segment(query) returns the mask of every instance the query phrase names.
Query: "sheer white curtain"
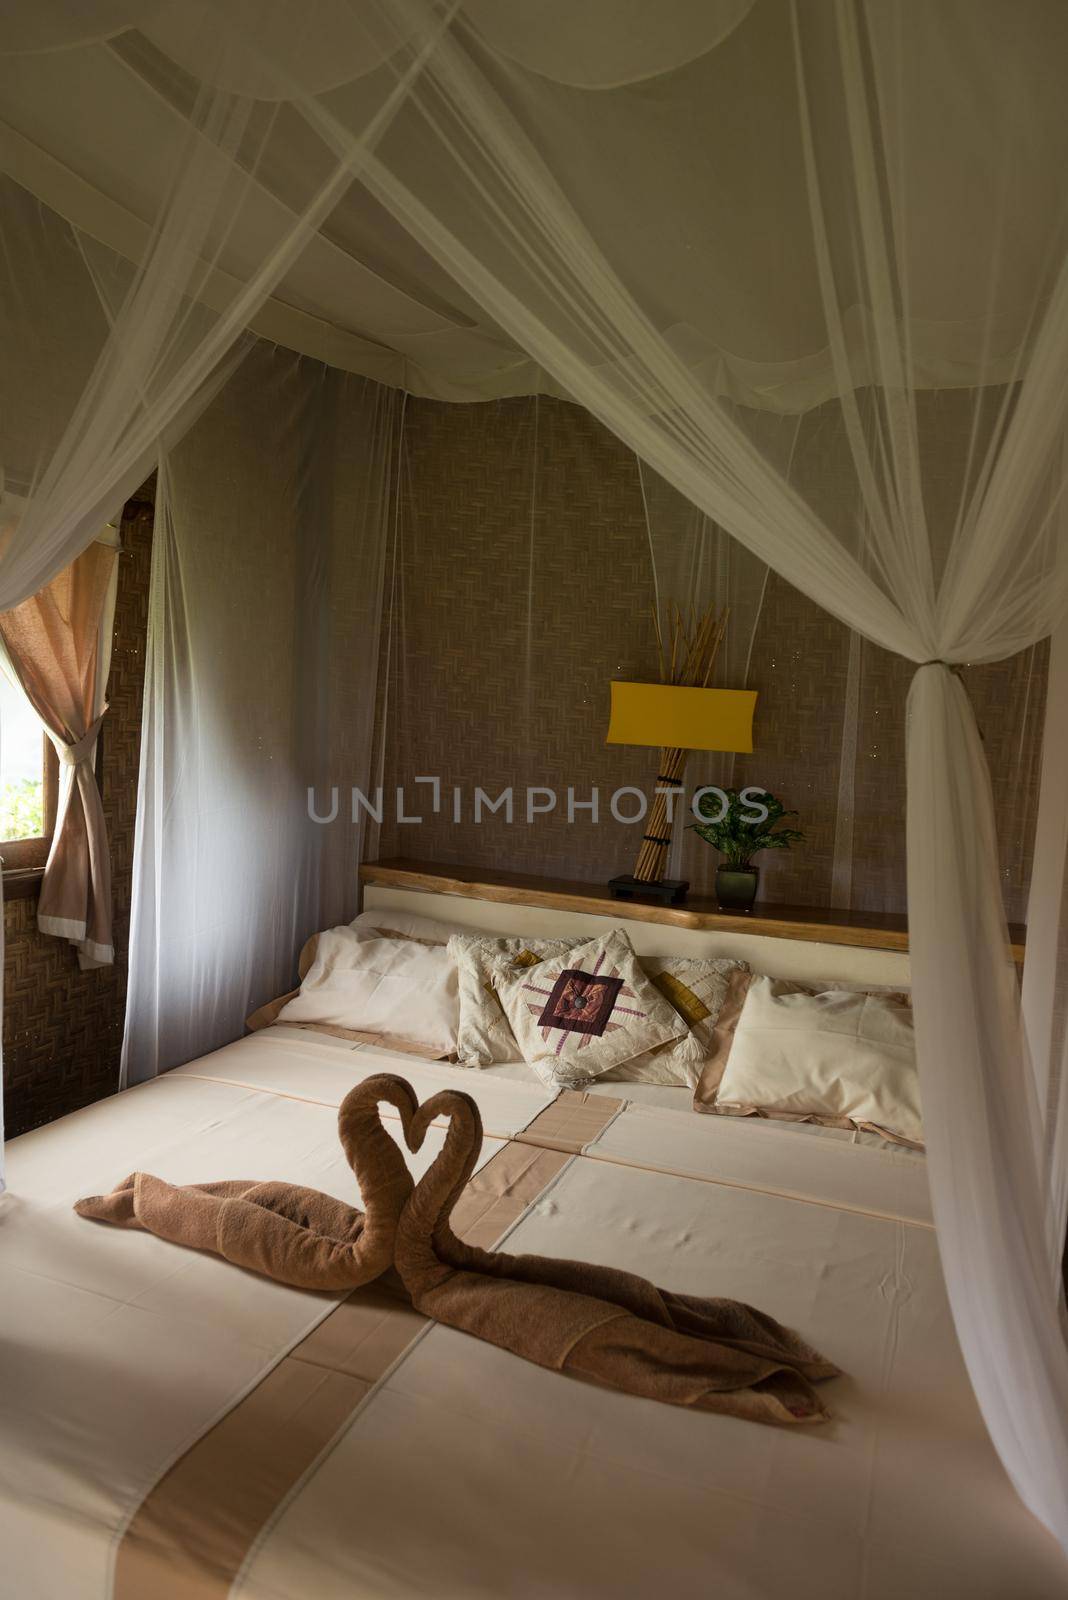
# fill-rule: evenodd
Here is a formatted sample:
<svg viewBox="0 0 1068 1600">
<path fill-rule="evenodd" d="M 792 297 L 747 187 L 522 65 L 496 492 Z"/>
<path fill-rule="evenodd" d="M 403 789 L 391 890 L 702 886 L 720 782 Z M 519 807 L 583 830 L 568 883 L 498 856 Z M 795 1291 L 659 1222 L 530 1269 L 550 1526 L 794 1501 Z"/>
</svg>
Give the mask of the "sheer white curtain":
<svg viewBox="0 0 1068 1600">
<path fill-rule="evenodd" d="M 94 147 L 111 148 L 134 207 L 113 206 L 112 232 L 122 240 L 122 256 L 98 244 L 101 217 L 92 215 L 97 234 L 54 217 L 6 177 L 0 236 L 0 318 L 15 358 L 0 373 L 0 396 L 8 422 L 0 446 L 0 488 L 19 496 L 17 514 L 7 517 L 0 559 L 0 609 L 8 609 L 33 594 L 85 547 L 149 472 L 161 440 L 179 438 L 248 343 L 247 326 L 332 213 L 362 159 L 406 95 L 407 77 L 373 78 L 344 117 L 345 149 L 329 151 L 285 96 L 284 84 L 303 94 L 302 74 L 321 67 L 318 19 L 290 0 L 246 11 L 230 3 L 172 6 L 55 0 L 39 16 L 35 7 L 11 18 L 0 51 L 0 113 L 32 105 L 43 55 L 69 74 L 67 94 L 90 112 L 83 134 Z M 152 168 L 143 169 L 137 152 L 142 128 L 116 126 L 114 107 L 94 106 L 91 90 L 105 70 L 130 78 L 134 59 L 145 77 L 149 100 L 172 111 L 151 121 Z M 370 31 L 359 6 L 339 7 L 330 27 L 329 50 L 358 78 L 399 40 L 384 17 Z M 42 154 L 0 120 L 0 153 L 5 171 L 37 170 Z M 152 20 L 178 54 L 170 60 L 131 25 Z M 84 201 L 74 173 L 60 187 L 69 215 L 78 215 Z M 422 44 L 406 28 L 411 75 L 419 72 Z M 181 64 L 188 55 L 201 74 L 194 80 Z M 441 29 L 430 20 L 428 40 Z"/>
<path fill-rule="evenodd" d="M 962 1347 L 992 1437 L 1026 1501 L 1068 1547 L 1068 1365 L 1057 1322 L 1049 1259 L 1064 1221 L 1052 1204 L 1040 1115 L 1005 944 L 986 762 L 955 664 L 998 659 L 1049 634 L 1065 611 L 1061 446 L 1068 408 L 1068 123 L 1063 114 L 1068 12 L 1058 0 L 755 0 L 666 8 L 659 27 L 636 41 L 603 4 L 552 7 L 553 26 L 530 24 L 530 7 L 376 0 L 332 6 L 327 29 L 315 8 L 208 0 L 108 7 L 100 43 L 76 65 L 131 63 L 180 126 L 161 211 L 124 294 L 97 265 L 104 304 L 120 306 L 101 355 L 31 477 L 31 503 L 0 561 L 0 606 L 32 592 L 112 510 L 159 432 L 174 423 L 357 170 L 372 196 L 462 288 L 490 323 L 482 343 L 443 333 L 482 384 L 539 368 L 622 437 L 669 484 L 781 576 L 869 639 L 917 663 L 908 723 L 910 915 L 931 1180 L 949 1291 Z M 830 496 L 793 487 L 776 449 L 782 413 L 817 416 L 850 467 L 850 488 Z M 966 412 L 957 452 L 932 451 L 920 394 L 955 389 Z M 345 217 L 373 266 L 410 262 L 384 227 L 361 230 Z M 84 29 L 85 7 L 54 4 L 26 48 L 52 50 L 65 11 Z M 33 94 L 19 99 L 20 127 L 33 126 Z M 117 26 L 133 20 L 145 31 L 109 42 Z"/>
<path fill-rule="evenodd" d="M 181 436 L 252 344 L 247 326 L 349 189 L 353 172 L 406 93 L 406 77 L 373 80 L 349 112 L 345 151 L 330 152 L 285 99 L 280 80 L 302 89 L 301 75 L 323 65 L 317 15 L 287 0 L 243 14 L 235 5 L 116 5 L 107 0 L 54 0 L 5 17 L 0 49 L 0 164 L 6 174 L 36 173 L 50 161 L 33 139 L 9 126 L 4 113 L 26 112 L 29 126 L 70 109 L 86 144 L 107 151 L 130 204 L 109 200 L 84 228 L 85 187 L 75 171 L 51 164 L 68 221 L 47 210 L 10 176 L 0 178 L 0 417 L 0 610 L 8 610 L 36 593 L 84 549 L 148 473 L 159 452 Z M 107 70 L 124 78 L 124 50 L 145 56 L 147 105 L 173 105 L 173 114 L 152 120 L 154 166 L 146 172 L 140 161 L 141 127 L 120 125 L 114 103 L 93 101 L 92 87 Z M 332 22 L 329 50 L 358 77 L 397 43 L 385 19 L 370 33 L 358 6 L 342 7 Z M 156 20 L 167 36 L 168 14 L 178 37 L 178 60 L 166 58 L 130 24 Z M 67 76 L 52 103 L 38 97 L 41 66 Z M 287 180 L 272 187 L 261 179 L 282 160 Z M 185 50 L 203 70 L 197 81 L 179 64 Z M 409 31 L 410 72 L 419 71 L 420 48 Z M 97 242 L 102 233 L 121 241 L 121 256 Z M 256 67 L 249 75 L 246 38 L 252 38 Z M 300 160 L 285 159 L 298 145 Z"/>
<path fill-rule="evenodd" d="M 369 789 L 381 609 L 399 393 L 259 343 L 160 469 L 155 520 L 123 1069 L 124 1083 L 138 1082 L 240 1036 L 246 1014 L 293 986 L 296 954 L 309 934 L 355 915 L 364 812 L 353 822 L 350 788 Z"/>
<path fill-rule="evenodd" d="M 654 602 L 661 614 L 661 631 L 666 635 L 672 605 L 687 614 L 692 606 L 699 610 L 711 605 L 728 617 L 712 680 L 716 686 L 736 688 L 748 687 L 751 659 L 767 585 L 768 567 L 639 460 L 638 467 L 653 575 Z M 734 759 L 727 753 L 692 752 L 687 761 L 686 782 L 691 795 L 702 785 L 732 786 Z M 691 818 L 681 811 L 674 821 L 667 871 L 671 877 L 687 878 L 686 858 L 696 855 L 694 836 L 686 829 Z"/>
<path fill-rule="evenodd" d="M 1061 1222 L 1068 1210 L 1068 746 L 1063 735 L 1065 708 L 1068 703 L 1068 622 L 1062 622 L 1052 638 L 1033 869 L 1027 919 L 1028 951 L 1022 986 L 1022 1004 L 1044 1129 L 1043 1171 L 1052 1200 L 1053 1226 L 1053 1265 L 1055 1280 L 1061 1277 Z"/>
<path fill-rule="evenodd" d="M 1062 1219 L 1054 1217 L 998 882 L 989 775 L 957 663 L 999 659 L 1047 635 L 1064 613 L 1066 576 L 1060 445 L 1068 415 L 1068 283 L 1065 198 L 1048 161 L 1065 139 L 1050 51 L 1064 54 L 1064 23 L 1049 6 L 916 6 L 908 0 L 831 0 L 818 6 L 757 7 L 736 32 L 759 27 L 777 98 L 752 79 L 754 125 L 799 181 L 787 218 L 795 253 L 780 271 L 764 263 L 723 342 L 806 359 L 807 402 L 826 404 L 852 460 L 857 494 L 835 512 L 792 491 L 762 440 L 763 419 L 731 394 L 731 371 L 683 359 L 672 298 L 719 262 L 684 257 L 685 226 L 657 232 L 658 180 L 677 210 L 696 167 L 657 96 L 630 96 L 630 142 L 594 137 L 622 124 L 622 112 L 519 67 L 465 22 L 450 31 L 367 171 L 372 190 L 516 340 L 676 488 L 788 580 L 865 636 L 918 664 L 909 704 L 909 894 L 916 1009 L 933 1197 L 949 1294 L 966 1362 L 993 1439 L 1020 1494 L 1068 1549 L 1068 1367 L 1049 1264 Z M 971 394 L 971 423 L 955 472 L 956 515 L 933 524 L 915 393 L 948 377 Z M 694 214 L 696 231 L 722 230 L 723 251 L 746 229 L 736 206 Z M 329 107 L 318 107 L 318 127 L 345 148 Z M 694 137 L 705 102 L 690 98 Z M 633 167 L 622 156 L 649 136 Z M 711 147 L 703 170 L 721 178 Z"/>
</svg>

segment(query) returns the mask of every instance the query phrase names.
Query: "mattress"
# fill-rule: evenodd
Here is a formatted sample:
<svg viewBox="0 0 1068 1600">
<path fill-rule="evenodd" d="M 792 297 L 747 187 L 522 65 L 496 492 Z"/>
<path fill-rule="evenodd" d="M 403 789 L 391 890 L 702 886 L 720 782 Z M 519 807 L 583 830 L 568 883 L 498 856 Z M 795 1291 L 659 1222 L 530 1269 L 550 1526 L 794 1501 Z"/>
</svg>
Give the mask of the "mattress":
<svg viewBox="0 0 1068 1600">
<path fill-rule="evenodd" d="M 0 1534 L 5 1552 L 0 1594 L 13 1600 L 223 1600 L 379 1600 L 383 1597 L 703 1596 L 844 1600 L 909 1595 L 1036 1600 L 1066 1592 L 1063 1556 L 1015 1497 L 984 1433 L 955 1341 L 943 1289 L 922 1158 L 767 1124 L 704 1117 L 609 1095 L 558 1094 L 515 1074 L 473 1073 L 292 1030 L 270 1029 L 9 1145 L 9 1193 L 0 1202 L 0 1418 Z M 73 1198 L 107 1188 L 137 1166 L 178 1182 L 244 1175 L 286 1178 L 354 1198 L 354 1182 L 336 1142 L 336 1107 L 352 1084 L 383 1069 L 403 1074 L 422 1098 L 448 1083 L 476 1096 L 487 1134 L 464 1225 L 480 1242 L 625 1266 L 675 1290 L 748 1299 L 802 1332 L 846 1372 L 823 1392 L 835 1416 L 827 1428 L 783 1430 L 661 1406 L 565 1378 L 423 1319 L 373 1285 L 347 1297 L 293 1291 L 151 1237 L 87 1224 L 70 1213 Z M 434 1129 L 412 1167 L 422 1172 L 441 1144 Z"/>
</svg>

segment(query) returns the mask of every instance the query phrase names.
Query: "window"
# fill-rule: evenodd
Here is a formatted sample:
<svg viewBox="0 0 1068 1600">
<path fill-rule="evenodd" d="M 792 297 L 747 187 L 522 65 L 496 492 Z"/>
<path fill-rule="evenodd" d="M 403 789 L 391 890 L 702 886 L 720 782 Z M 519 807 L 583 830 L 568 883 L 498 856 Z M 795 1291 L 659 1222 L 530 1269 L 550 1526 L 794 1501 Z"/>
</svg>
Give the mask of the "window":
<svg viewBox="0 0 1068 1600">
<path fill-rule="evenodd" d="M 55 818 L 57 761 L 51 745 L 23 694 L 0 672 L 0 847 L 5 871 L 41 868 L 46 860 Z"/>
</svg>

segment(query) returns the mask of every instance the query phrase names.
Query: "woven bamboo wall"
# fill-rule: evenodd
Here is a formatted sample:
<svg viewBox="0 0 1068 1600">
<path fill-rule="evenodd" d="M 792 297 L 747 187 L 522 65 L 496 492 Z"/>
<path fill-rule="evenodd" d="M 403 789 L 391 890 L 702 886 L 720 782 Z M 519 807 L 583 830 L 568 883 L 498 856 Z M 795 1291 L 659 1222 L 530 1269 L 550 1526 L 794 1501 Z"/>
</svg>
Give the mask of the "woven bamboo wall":
<svg viewBox="0 0 1068 1600">
<path fill-rule="evenodd" d="M 619 785 L 655 779 L 655 753 L 604 746 L 608 680 L 612 675 L 640 678 L 654 672 L 655 650 L 650 628 L 634 628 L 639 606 L 649 616 L 649 564 L 635 460 L 615 438 L 579 408 L 541 401 L 536 409 L 526 400 L 459 406 L 409 400 L 405 420 L 397 583 L 393 601 L 387 725 L 386 793 L 401 783 L 415 802 L 419 774 L 441 775 L 446 785 L 461 784 L 470 802 L 477 784 L 493 796 L 506 785 L 573 787 L 582 801 L 597 782 L 609 793 Z M 631 867 L 633 831 L 610 820 L 569 826 L 559 811 L 529 824 L 495 817 L 455 826 L 445 816 L 383 829 L 381 853 L 529 871 L 558 871 L 593 878 Z"/>
<path fill-rule="evenodd" d="M 611 677 L 656 678 L 652 625 L 653 571 L 640 481 L 633 455 L 581 408 L 543 397 L 464 406 L 409 399 L 405 418 L 404 457 L 380 735 L 388 818 L 371 853 L 601 881 L 633 866 L 640 829 L 580 812 L 570 826 L 562 810 L 568 784 L 581 801 L 599 786 L 603 804 L 621 784 L 648 788 L 655 776 L 655 752 L 605 746 Z M 852 635 L 824 611 L 771 574 L 754 643 L 748 687 L 759 690 L 754 755 L 736 758 L 733 781 L 770 788 L 801 813 L 802 847 L 761 857 L 762 899 L 790 903 L 904 910 L 904 713 L 909 664 L 859 640 L 852 641 L 856 749 L 842 768 Z M 1046 664 L 1045 646 L 1010 661 L 965 671 L 994 775 L 1008 914 L 1023 915 L 1036 803 Z M 532 823 L 487 815 L 475 826 L 469 804 L 476 784 L 494 795 L 507 786 L 550 785 L 561 795 L 559 810 Z M 692 834 L 686 834 L 681 866 L 695 888 L 711 889 L 717 856 Z M 441 813 L 431 814 L 419 775 L 439 775 L 447 789 Z M 423 823 L 400 825 L 388 819 L 397 784 Z M 463 821 L 451 820 L 451 786 L 464 792 Z M 689 775 L 706 781 L 698 758 Z"/>
<path fill-rule="evenodd" d="M 98 771 L 112 857 L 115 966 L 80 972 L 74 951 L 66 942 L 39 934 L 36 925 L 37 898 L 10 899 L 4 906 L 5 955 L 3 1025 L 5 1131 L 9 1138 L 116 1091 L 124 1021 L 134 825 L 140 742 L 152 527 L 152 507 L 141 497 L 128 505 L 124 514 L 109 692 L 110 709 L 104 725 Z"/>
</svg>

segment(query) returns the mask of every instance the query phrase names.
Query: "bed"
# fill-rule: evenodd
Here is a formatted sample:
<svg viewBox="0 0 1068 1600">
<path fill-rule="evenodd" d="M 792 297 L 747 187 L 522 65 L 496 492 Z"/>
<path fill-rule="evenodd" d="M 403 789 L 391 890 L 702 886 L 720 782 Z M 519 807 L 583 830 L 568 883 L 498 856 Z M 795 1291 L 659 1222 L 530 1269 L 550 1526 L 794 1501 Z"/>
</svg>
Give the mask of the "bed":
<svg viewBox="0 0 1068 1600">
<path fill-rule="evenodd" d="M 705 1596 L 843 1600 L 907 1595 L 1034 1600 L 1065 1593 L 1066 1569 L 1056 1544 L 1018 1502 L 986 1437 L 956 1345 L 941 1279 L 922 1154 L 834 1130 L 695 1116 L 654 1086 L 607 1084 L 587 1092 L 548 1089 L 519 1064 L 476 1073 L 278 1024 L 9 1145 L 9 1192 L 0 1203 L 3 1448 L 0 1465 L 4 1600 L 383 1600 L 387 1597 Z M 448 1084 L 477 1098 L 487 1138 L 456 1220 L 479 1243 L 623 1265 L 673 1289 L 746 1298 L 802 1332 L 845 1371 L 825 1392 L 835 1419 L 825 1428 L 785 1430 L 654 1404 L 565 1378 L 420 1317 L 380 1283 L 344 1296 L 295 1291 L 146 1235 L 92 1226 L 72 1215 L 71 1202 L 140 1166 L 179 1183 L 226 1175 L 275 1175 L 350 1196 L 355 1185 L 336 1141 L 336 1109 L 349 1087 L 383 1069 L 406 1076 L 421 1099 Z M 411 1167 L 424 1171 L 443 1135 L 435 1129 Z"/>
</svg>

